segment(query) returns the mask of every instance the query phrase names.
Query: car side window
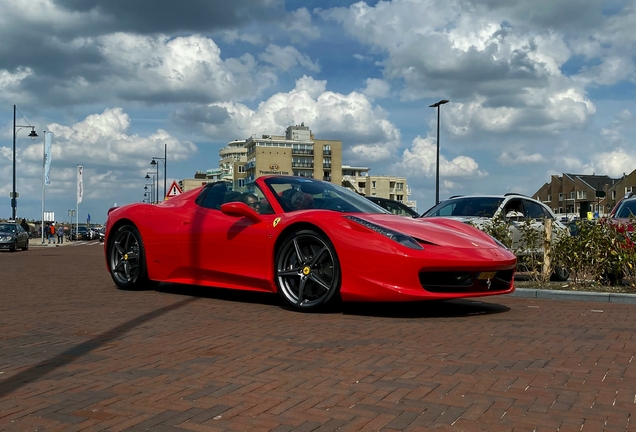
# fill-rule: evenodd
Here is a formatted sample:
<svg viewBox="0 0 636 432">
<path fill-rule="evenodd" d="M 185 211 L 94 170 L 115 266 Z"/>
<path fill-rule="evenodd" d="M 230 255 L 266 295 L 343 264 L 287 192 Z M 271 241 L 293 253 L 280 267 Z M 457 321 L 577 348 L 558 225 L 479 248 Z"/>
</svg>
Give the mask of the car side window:
<svg viewBox="0 0 636 432">
<path fill-rule="evenodd" d="M 524 217 L 532 219 L 541 219 L 545 217 L 543 209 L 541 205 L 532 201 L 524 200 Z"/>
<path fill-rule="evenodd" d="M 504 215 L 506 216 L 510 213 L 513 212 L 517 213 L 521 215 L 525 215 L 524 210 L 521 199 L 512 199 L 506 203 L 504 211 Z"/>
</svg>

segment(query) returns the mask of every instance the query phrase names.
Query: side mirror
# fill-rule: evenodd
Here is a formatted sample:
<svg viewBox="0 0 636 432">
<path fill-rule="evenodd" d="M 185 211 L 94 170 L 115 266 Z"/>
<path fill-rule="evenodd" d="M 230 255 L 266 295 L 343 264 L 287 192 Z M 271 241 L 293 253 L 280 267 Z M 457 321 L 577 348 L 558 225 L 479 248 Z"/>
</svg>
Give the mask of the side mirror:
<svg viewBox="0 0 636 432">
<path fill-rule="evenodd" d="M 220 209 L 223 214 L 234 217 L 245 217 L 252 221 L 256 223 L 261 222 L 262 220 L 261 216 L 257 213 L 250 207 L 246 204 L 242 202 L 230 202 L 228 203 L 222 204 Z"/>
</svg>

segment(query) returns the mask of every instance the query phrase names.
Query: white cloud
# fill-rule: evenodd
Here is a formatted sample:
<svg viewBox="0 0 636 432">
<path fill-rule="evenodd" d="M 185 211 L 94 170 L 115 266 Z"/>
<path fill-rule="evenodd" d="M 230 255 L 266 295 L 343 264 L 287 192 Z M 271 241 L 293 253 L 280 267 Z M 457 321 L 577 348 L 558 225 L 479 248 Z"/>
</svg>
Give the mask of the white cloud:
<svg viewBox="0 0 636 432">
<path fill-rule="evenodd" d="M 433 0 L 395 0 L 391 2 L 380 2 L 372 7 L 360 1 L 347 8 L 337 8 L 319 12 L 324 18 L 335 20 L 361 42 L 386 55 L 384 72 L 386 79 L 403 81 L 402 99 L 406 101 L 444 97 L 461 105 L 462 109 L 456 111 L 458 126 L 450 126 L 459 136 L 481 130 L 491 132 L 505 132 L 513 130 L 556 132 L 585 124 L 595 111 L 594 106 L 586 96 L 583 81 L 563 76 L 560 69 L 572 54 L 563 34 L 547 29 L 527 26 L 522 15 L 506 9 L 504 5 L 472 5 L 456 2 L 437 2 Z"/>
<path fill-rule="evenodd" d="M 527 154 L 524 150 L 515 148 L 508 150 L 504 151 L 496 160 L 502 165 L 518 165 L 529 164 L 542 163 L 546 161 L 543 155 L 539 154 L 540 153 Z"/>
<path fill-rule="evenodd" d="M 53 123 L 46 127 L 53 134 L 52 143 L 51 186 L 47 187 L 47 194 L 64 194 L 74 190 L 76 178 L 76 164 L 84 165 L 87 185 L 94 185 L 93 192 L 107 197 L 115 194 L 119 188 L 136 187 L 143 188 L 143 176 L 151 169 L 149 162 L 153 156 L 162 157 L 166 143 L 170 161 L 180 161 L 188 159 L 197 152 L 197 147 L 189 142 L 182 142 L 161 129 L 147 136 L 127 133 L 131 123 L 129 116 L 120 108 L 109 108 L 98 114 L 90 115 L 81 121 L 69 126 Z M 26 146 L 18 147 L 16 158 L 19 165 L 21 191 L 29 195 L 41 190 L 43 142 L 39 139 Z M 12 185 L 10 159 L 12 153 L 8 147 L 0 147 L 0 185 L 0 193 L 8 192 Z"/>
<path fill-rule="evenodd" d="M 368 78 L 365 82 L 366 88 L 361 92 L 371 99 L 384 98 L 388 97 L 390 92 L 390 85 L 386 81 L 374 78 Z"/>
<path fill-rule="evenodd" d="M 357 92 L 352 92 L 346 95 L 326 90 L 326 82 L 304 76 L 296 81 L 296 87 L 288 93 L 277 93 L 259 104 L 257 109 L 253 110 L 240 103 L 225 103 L 211 104 L 210 107 L 220 107 L 228 112 L 228 119 L 220 125 L 204 124 L 203 129 L 212 137 L 247 137 L 253 134 L 283 134 L 286 126 L 303 123 L 311 129 L 317 139 L 339 139 L 343 140 L 344 158 L 350 163 L 383 160 L 395 154 L 400 142 L 400 132 L 387 118 L 387 113 L 381 108 L 373 105 L 365 95 Z"/>
<path fill-rule="evenodd" d="M 306 8 L 300 8 L 289 13 L 278 26 L 289 34 L 293 43 L 305 43 L 320 38 L 321 34 L 320 28 L 312 24 L 311 15 Z"/>
<path fill-rule="evenodd" d="M 307 56 L 302 54 L 295 48 L 290 46 L 282 47 L 275 45 L 269 45 L 264 52 L 259 55 L 259 59 L 264 62 L 268 63 L 281 70 L 286 71 L 298 65 L 313 72 L 319 72 L 321 67 Z"/>
<path fill-rule="evenodd" d="M 595 173 L 602 173 L 615 178 L 621 177 L 625 173 L 629 174 L 636 168 L 636 152 L 632 151 L 628 151 L 622 148 L 619 148 L 610 152 L 603 152 L 591 155 L 591 159 Z"/>
<path fill-rule="evenodd" d="M 418 136 L 413 141 L 410 149 L 406 149 L 403 153 L 401 161 L 393 165 L 393 172 L 400 172 L 404 175 L 416 177 L 433 177 L 436 173 L 436 163 L 437 145 L 434 137 L 428 136 L 425 138 Z M 440 176 L 455 178 L 479 178 L 487 176 L 488 173 L 479 169 L 479 164 L 473 159 L 469 157 L 461 155 L 449 161 L 444 155 L 440 154 L 439 160 L 440 172 Z"/>
</svg>

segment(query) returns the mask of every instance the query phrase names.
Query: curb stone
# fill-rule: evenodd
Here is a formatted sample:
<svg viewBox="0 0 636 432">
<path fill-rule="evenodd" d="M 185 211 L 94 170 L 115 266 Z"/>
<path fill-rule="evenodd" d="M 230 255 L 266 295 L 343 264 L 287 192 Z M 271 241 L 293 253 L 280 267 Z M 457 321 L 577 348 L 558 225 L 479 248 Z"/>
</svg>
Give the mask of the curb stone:
<svg viewBox="0 0 636 432">
<path fill-rule="evenodd" d="M 599 302 L 615 303 L 632 304 L 636 304 L 636 294 L 621 293 L 583 292 L 576 292 L 560 290 L 549 290 L 525 288 L 516 288 L 514 292 L 506 295 L 514 297 L 533 298 L 541 299 L 564 300 L 590 301 Z"/>
</svg>

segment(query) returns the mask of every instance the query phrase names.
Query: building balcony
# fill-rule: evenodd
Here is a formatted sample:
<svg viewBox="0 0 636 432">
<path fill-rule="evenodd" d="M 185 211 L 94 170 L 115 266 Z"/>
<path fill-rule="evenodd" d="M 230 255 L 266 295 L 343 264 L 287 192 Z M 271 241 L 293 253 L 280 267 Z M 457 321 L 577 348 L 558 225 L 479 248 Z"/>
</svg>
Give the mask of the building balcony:
<svg viewBox="0 0 636 432">
<path fill-rule="evenodd" d="M 314 151 L 313 150 L 303 149 L 296 149 L 292 148 L 292 154 L 295 155 L 313 155 L 314 153 Z"/>
<path fill-rule="evenodd" d="M 313 162 L 292 162 L 292 168 L 313 168 L 314 165 Z"/>
</svg>

